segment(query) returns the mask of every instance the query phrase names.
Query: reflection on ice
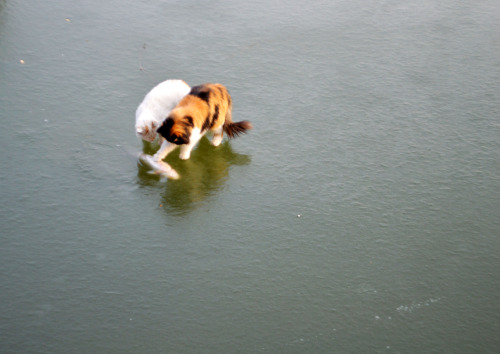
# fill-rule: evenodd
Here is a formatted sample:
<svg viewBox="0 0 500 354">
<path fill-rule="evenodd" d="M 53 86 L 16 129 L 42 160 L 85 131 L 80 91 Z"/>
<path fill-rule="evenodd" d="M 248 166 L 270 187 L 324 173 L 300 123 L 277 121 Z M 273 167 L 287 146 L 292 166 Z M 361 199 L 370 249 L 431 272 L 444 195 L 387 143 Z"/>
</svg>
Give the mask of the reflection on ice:
<svg viewBox="0 0 500 354">
<path fill-rule="evenodd" d="M 178 154 L 174 152 L 167 157 L 166 161 L 154 166 L 142 164 L 138 164 L 138 184 L 144 187 L 158 187 L 158 193 L 161 197 L 161 203 L 166 211 L 175 214 L 182 214 L 192 210 L 223 187 L 229 172 L 229 166 L 234 165 L 248 165 L 251 160 L 250 156 L 236 153 L 232 149 L 229 141 L 225 141 L 218 147 L 213 147 L 209 142 L 204 136 L 197 147 L 193 152 L 189 160 L 184 161 L 179 159 Z M 166 170 L 170 173 L 178 173 L 179 177 L 176 181 L 172 178 L 166 183 L 162 183 L 161 178 Z M 145 145 L 144 154 L 151 155 L 153 147 Z M 155 171 L 160 171 L 159 175 L 149 173 L 152 167 Z"/>
</svg>

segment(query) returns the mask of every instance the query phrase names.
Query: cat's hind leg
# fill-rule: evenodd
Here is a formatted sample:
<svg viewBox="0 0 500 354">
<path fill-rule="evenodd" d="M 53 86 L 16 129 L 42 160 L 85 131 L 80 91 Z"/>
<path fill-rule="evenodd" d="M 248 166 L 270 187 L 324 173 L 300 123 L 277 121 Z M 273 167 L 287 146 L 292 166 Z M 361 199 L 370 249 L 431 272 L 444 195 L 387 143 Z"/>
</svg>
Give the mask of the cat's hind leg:
<svg viewBox="0 0 500 354">
<path fill-rule="evenodd" d="M 179 157 L 182 160 L 186 160 L 190 158 L 190 156 L 192 149 L 193 149 L 204 134 L 205 133 L 200 133 L 200 129 L 198 128 L 193 128 L 189 139 L 189 143 L 184 145 L 181 145 L 181 149 Z"/>
<path fill-rule="evenodd" d="M 219 146 L 222 141 L 223 137 L 223 126 L 220 127 L 214 130 L 214 134 L 212 139 L 211 142 L 212 145 L 217 147 L 218 146 Z"/>
</svg>

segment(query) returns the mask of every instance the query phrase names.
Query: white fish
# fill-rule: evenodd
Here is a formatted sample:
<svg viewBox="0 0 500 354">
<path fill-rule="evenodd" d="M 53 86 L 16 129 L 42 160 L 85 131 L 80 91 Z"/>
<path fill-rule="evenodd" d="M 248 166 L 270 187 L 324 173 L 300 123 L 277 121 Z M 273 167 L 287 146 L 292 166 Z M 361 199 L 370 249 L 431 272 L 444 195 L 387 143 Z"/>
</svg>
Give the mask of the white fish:
<svg viewBox="0 0 500 354">
<path fill-rule="evenodd" d="M 170 165 L 163 161 L 154 159 L 153 156 L 149 155 L 143 153 L 139 155 L 139 160 L 147 165 L 152 168 L 152 173 L 163 176 L 169 179 L 179 179 L 179 175 Z"/>
</svg>

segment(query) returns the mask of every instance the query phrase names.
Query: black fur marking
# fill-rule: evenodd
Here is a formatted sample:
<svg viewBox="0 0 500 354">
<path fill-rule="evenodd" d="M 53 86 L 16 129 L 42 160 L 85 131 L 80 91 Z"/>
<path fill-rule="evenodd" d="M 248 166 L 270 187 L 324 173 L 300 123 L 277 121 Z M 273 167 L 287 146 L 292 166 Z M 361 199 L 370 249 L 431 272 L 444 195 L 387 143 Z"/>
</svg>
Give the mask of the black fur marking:
<svg viewBox="0 0 500 354">
<path fill-rule="evenodd" d="M 172 118 L 168 117 L 156 131 L 168 141 L 175 144 L 180 145 L 189 143 L 189 135 L 186 133 L 179 135 L 175 135 L 171 134 L 171 129 L 174 125 L 174 121 Z M 192 120 L 192 117 L 185 117 L 190 119 L 185 120 L 187 121 L 182 125 L 188 126 Z"/>
<path fill-rule="evenodd" d="M 207 130 L 211 127 L 210 116 L 211 115 L 207 115 L 207 117 L 206 117 L 201 129 L 202 132 Z"/>
<path fill-rule="evenodd" d="M 208 89 L 203 85 L 199 85 L 192 88 L 189 94 L 197 97 L 208 103 L 210 99 L 210 90 Z"/>
<path fill-rule="evenodd" d="M 166 138 L 169 134 L 170 130 L 173 125 L 174 122 L 172 118 L 169 117 L 165 120 L 164 120 L 160 127 L 157 130 L 157 132 L 161 135 Z"/>
<path fill-rule="evenodd" d="M 218 118 L 219 114 L 219 105 L 215 105 L 214 113 L 211 117 L 210 114 L 206 117 L 201 129 L 202 132 L 210 129 L 214 126 Z"/>
<path fill-rule="evenodd" d="M 189 137 L 187 134 L 183 134 L 179 136 L 177 135 L 173 135 L 166 138 L 167 140 L 168 141 L 174 144 L 179 145 L 188 144 L 189 142 Z"/>
<path fill-rule="evenodd" d="M 210 123 L 210 128 L 212 128 L 213 127 L 215 123 L 218 118 L 219 114 L 219 106 L 217 103 L 215 106 L 214 114 L 212 116 L 212 121 Z"/>
</svg>

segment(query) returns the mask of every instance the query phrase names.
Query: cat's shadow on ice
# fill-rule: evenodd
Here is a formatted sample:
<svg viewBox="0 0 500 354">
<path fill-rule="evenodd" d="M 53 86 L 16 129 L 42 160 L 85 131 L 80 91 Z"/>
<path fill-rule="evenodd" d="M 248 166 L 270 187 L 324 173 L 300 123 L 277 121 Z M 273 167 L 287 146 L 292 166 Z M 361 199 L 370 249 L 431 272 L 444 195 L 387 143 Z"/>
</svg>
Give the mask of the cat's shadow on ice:
<svg viewBox="0 0 500 354">
<path fill-rule="evenodd" d="M 179 160 L 179 148 L 171 153 L 165 160 L 181 177 L 177 180 L 166 180 L 150 173 L 151 169 L 144 165 L 138 163 L 138 183 L 143 187 L 151 187 L 157 189 L 161 197 L 161 204 L 165 211 L 175 214 L 184 214 L 201 205 L 223 187 L 227 179 L 230 166 L 235 165 L 248 165 L 251 161 L 251 156 L 234 152 L 229 141 L 225 141 L 218 147 L 213 147 L 205 136 L 200 141 L 188 160 Z M 143 150 L 145 154 L 153 155 L 158 148 L 157 144 L 143 142 Z"/>
</svg>

